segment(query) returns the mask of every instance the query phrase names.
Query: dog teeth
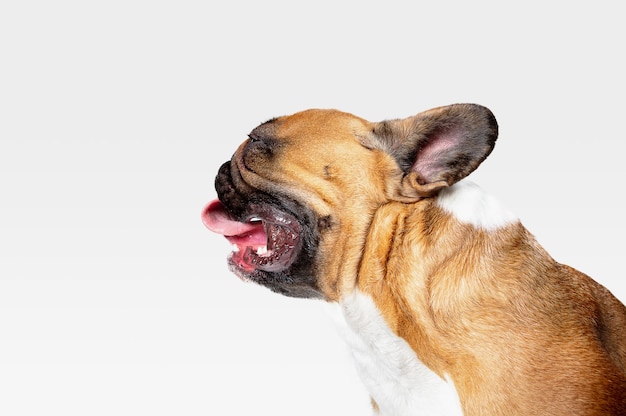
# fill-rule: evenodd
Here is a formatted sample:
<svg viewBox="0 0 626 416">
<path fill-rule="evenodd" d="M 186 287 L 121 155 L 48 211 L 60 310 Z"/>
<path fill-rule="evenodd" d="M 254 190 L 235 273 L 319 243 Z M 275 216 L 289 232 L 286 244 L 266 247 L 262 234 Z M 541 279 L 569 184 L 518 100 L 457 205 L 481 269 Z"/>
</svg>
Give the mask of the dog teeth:
<svg viewBox="0 0 626 416">
<path fill-rule="evenodd" d="M 266 246 L 259 246 L 256 251 L 257 256 L 258 255 L 262 255 L 267 253 L 267 251 L 268 251 Z"/>
<path fill-rule="evenodd" d="M 233 252 L 235 252 L 235 253 L 240 251 L 239 246 L 235 244 L 233 244 L 232 247 Z"/>
</svg>

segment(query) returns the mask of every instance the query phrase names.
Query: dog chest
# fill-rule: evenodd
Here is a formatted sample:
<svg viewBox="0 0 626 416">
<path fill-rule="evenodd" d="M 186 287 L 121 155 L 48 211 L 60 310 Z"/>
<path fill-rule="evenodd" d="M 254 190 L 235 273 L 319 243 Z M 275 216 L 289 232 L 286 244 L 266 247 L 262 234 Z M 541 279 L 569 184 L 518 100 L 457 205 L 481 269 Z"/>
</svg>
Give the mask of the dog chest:
<svg viewBox="0 0 626 416">
<path fill-rule="evenodd" d="M 441 378 L 420 362 L 418 358 L 407 342 L 393 333 L 386 323 L 370 297 L 357 291 L 343 300 L 333 314 L 341 332 L 351 350 L 359 375 L 372 397 L 380 408 L 380 415 L 394 415 L 398 416 L 419 414 L 436 415 L 462 415 L 459 399 L 452 382 Z"/>
</svg>

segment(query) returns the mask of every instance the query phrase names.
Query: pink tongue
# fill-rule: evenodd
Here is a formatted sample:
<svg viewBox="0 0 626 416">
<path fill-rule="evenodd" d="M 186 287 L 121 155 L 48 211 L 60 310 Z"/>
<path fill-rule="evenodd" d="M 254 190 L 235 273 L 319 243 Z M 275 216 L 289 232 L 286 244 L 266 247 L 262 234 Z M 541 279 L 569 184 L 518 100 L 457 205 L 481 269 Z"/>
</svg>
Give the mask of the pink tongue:
<svg viewBox="0 0 626 416">
<path fill-rule="evenodd" d="M 267 237 L 265 233 L 264 228 L 261 224 L 244 223 L 232 220 L 222 203 L 216 199 L 208 204 L 202 212 L 202 220 L 204 224 L 209 230 L 224 236 L 232 243 L 241 244 L 265 245 L 267 241 Z"/>
</svg>

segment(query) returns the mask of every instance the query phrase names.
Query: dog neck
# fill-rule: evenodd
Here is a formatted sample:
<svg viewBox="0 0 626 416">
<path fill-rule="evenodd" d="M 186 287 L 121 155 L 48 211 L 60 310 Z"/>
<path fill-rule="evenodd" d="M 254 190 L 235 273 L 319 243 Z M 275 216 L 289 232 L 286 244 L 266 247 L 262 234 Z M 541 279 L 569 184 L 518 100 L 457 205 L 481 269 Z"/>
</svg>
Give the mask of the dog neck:
<svg viewBox="0 0 626 416">
<path fill-rule="evenodd" d="M 499 403 L 497 371 L 503 371 L 501 362 L 505 357 L 490 353 L 475 334 L 483 326 L 491 333 L 495 327 L 512 328 L 520 324 L 506 325 L 516 318 L 509 303 L 516 298 L 524 308 L 525 284 L 534 284 L 531 270 L 537 270 L 537 274 L 556 267 L 553 261 L 513 216 L 473 184 L 460 183 L 441 193 L 438 197 L 425 199 L 412 204 L 392 202 L 381 206 L 375 214 L 368 234 L 355 290 L 344 296 L 341 303 L 346 320 L 353 334 L 359 334 L 372 353 L 371 361 L 361 359 L 362 374 L 376 374 L 365 362 L 381 362 L 386 351 L 396 351 L 403 361 L 411 361 L 412 365 L 400 364 L 397 368 L 413 369 L 392 374 L 390 379 L 398 380 L 394 386 L 415 385 L 411 378 L 418 374 L 424 375 L 427 388 L 446 398 L 446 403 L 458 403 L 456 394 L 469 404 L 478 387 L 494 389 L 484 393 L 492 409 L 505 410 L 507 403 Z M 382 392 L 372 390 L 372 396 L 382 407 L 387 403 L 398 403 Z M 428 400 L 426 396 L 418 391 L 404 391 L 414 400 Z M 509 339 L 493 341 L 509 345 L 501 351 L 510 351 L 515 342 Z M 518 276 L 517 267 L 531 269 L 529 277 Z M 388 354 L 389 362 L 398 362 L 398 356 Z M 450 409 L 444 409 L 440 414 L 456 414 Z M 352 340 L 357 350 L 366 351 Z M 397 408 L 393 414 L 404 414 Z M 371 322 L 370 327 L 362 322 Z"/>
<path fill-rule="evenodd" d="M 340 304 L 355 347 L 355 358 L 372 396 L 383 414 L 409 415 L 410 405 L 430 410 L 435 414 L 459 414 L 461 402 L 463 414 L 573 414 L 572 402 L 581 414 L 603 414 L 624 404 L 624 387 L 619 382 L 626 355 L 620 347 L 626 340 L 619 328 L 626 320 L 623 307 L 602 288 L 582 273 L 553 260 L 521 223 L 473 185 L 459 184 L 435 197 L 412 203 L 390 202 L 377 209 L 368 232 L 355 287 L 350 293 L 344 293 Z M 595 392 L 612 391 L 612 402 L 607 402 Z M 567 351 L 586 351 L 573 361 Z M 591 389 L 573 389 L 578 380 Z M 454 404 L 451 408 L 441 407 L 443 402 Z M 429 401 L 429 394 L 442 400 Z"/>
</svg>

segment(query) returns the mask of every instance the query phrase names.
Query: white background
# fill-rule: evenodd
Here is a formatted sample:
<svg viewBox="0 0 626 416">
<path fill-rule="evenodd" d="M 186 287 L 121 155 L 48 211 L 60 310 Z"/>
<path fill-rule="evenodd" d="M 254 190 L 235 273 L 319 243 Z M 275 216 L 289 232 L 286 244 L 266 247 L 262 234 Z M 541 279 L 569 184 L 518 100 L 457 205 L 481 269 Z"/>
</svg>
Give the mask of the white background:
<svg viewBox="0 0 626 416">
<path fill-rule="evenodd" d="M 436 106 L 459 102 L 476 102 L 492 108 L 500 124 L 500 139 L 493 154 L 471 177 L 515 212 L 556 259 L 590 274 L 625 301 L 624 250 L 624 163 L 625 29 L 621 2 L 479 2 L 203 1 L 6 1 L 0 7 L 0 415 L 283 415 L 368 415 L 368 397 L 357 379 L 345 348 L 319 302 L 285 298 L 237 279 L 227 271 L 224 260 L 230 245 L 201 226 L 200 211 L 214 196 L 213 179 L 217 169 L 253 127 L 271 117 L 313 107 L 334 107 L 374 121 L 408 116 Z"/>
</svg>

